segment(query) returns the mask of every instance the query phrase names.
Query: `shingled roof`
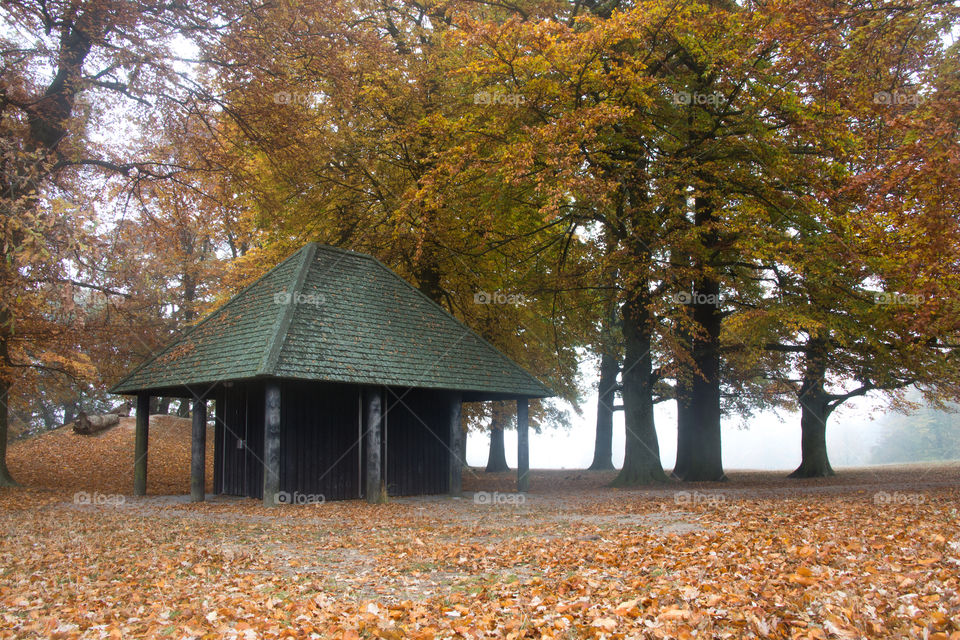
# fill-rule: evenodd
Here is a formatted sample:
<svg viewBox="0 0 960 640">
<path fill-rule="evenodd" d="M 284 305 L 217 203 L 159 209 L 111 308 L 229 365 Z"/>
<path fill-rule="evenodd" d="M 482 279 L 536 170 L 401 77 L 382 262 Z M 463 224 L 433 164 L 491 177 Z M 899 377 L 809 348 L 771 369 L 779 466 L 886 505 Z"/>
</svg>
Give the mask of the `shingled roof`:
<svg viewBox="0 0 960 640">
<path fill-rule="evenodd" d="M 372 256 L 313 243 L 300 249 L 122 379 L 110 392 L 119 394 L 210 386 L 219 382 L 266 377 L 470 391 L 476 399 L 500 397 L 547 397 L 554 394 L 525 370 Z"/>
</svg>

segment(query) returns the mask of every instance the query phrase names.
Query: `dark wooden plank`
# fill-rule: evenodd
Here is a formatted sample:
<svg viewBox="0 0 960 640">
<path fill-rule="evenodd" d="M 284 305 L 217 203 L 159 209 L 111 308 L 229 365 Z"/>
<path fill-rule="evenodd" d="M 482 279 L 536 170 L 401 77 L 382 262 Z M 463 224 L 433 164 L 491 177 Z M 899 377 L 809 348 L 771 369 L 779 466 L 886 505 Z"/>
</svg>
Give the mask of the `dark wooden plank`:
<svg viewBox="0 0 960 640">
<path fill-rule="evenodd" d="M 193 399 L 193 412 L 191 458 L 191 501 L 196 502 L 203 502 L 205 497 L 205 463 L 206 441 L 206 399 Z"/>
<path fill-rule="evenodd" d="M 265 383 L 264 390 L 264 406 L 263 457 L 263 487 L 262 498 L 264 506 L 272 507 L 279 505 L 281 450 L 281 385 L 275 381 Z"/>
<path fill-rule="evenodd" d="M 146 495 L 149 424 L 150 393 L 141 392 L 137 394 L 136 413 L 134 483 L 134 495 L 139 496 Z"/>
<path fill-rule="evenodd" d="M 381 451 L 382 425 L 382 391 L 380 387 L 369 387 L 364 389 L 364 408 L 366 419 L 366 495 L 367 503 L 381 503 L 386 501 L 383 489 L 382 460 Z"/>
<path fill-rule="evenodd" d="M 462 461 L 460 457 L 460 440 L 463 436 L 461 421 L 461 397 L 459 393 L 451 392 L 448 398 L 447 426 L 449 434 L 446 449 L 446 455 L 449 467 L 449 473 L 448 490 L 451 496 L 459 497 L 462 493 Z"/>
</svg>

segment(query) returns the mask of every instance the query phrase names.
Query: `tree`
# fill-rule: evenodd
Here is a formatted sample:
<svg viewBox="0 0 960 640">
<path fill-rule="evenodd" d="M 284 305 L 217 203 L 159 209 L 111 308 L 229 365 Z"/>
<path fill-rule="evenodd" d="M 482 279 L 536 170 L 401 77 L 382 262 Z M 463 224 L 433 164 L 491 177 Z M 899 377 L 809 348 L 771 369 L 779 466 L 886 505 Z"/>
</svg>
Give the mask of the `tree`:
<svg viewBox="0 0 960 640">
<path fill-rule="evenodd" d="M 234 282 L 243 283 L 303 242 L 313 240 L 373 254 L 521 364 L 539 373 L 562 397 L 574 398 L 580 320 L 567 326 L 558 266 L 561 254 L 575 258 L 562 264 L 576 263 L 580 245 L 563 224 L 546 224 L 528 199 L 529 189 L 513 189 L 463 161 L 473 153 L 465 129 L 494 127 L 489 111 L 474 103 L 467 86 L 447 72 L 459 59 L 444 43 L 447 32 L 456 28 L 453 9 L 397 3 L 319 5 L 315 3 L 293 3 L 248 14 L 208 56 L 217 74 L 209 89 L 227 104 L 215 129 L 221 146 L 218 163 L 231 168 L 233 184 L 256 213 L 256 247 L 236 263 Z"/>
<path fill-rule="evenodd" d="M 61 295 L 65 284 L 111 296 L 119 294 L 98 284 L 96 244 L 90 240 L 95 227 L 92 206 L 82 198 L 85 189 L 111 177 L 135 183 L 168 175 L 163 163 L 141 158 L 127 145 L 100 141 L 91 135 L 96 125 L 111 122 L 110 107 L 118 101 L 126 103 L 129 117 L 156 108 L 172 108 L 183 95 L 170 48 L 176 35 L 199 39 L 212 36 L 228 8 L 202 2 L 173 4 L 94 0 L 59 5 L 37 0 L 4 4 L 0 14 L 4 27 L 3 45 L 5 52 L 0 99 L 0 218 L 4 236 L 0 283 L 0 485 L 13 483 L 5 464 L 9 399 L 12 385 L 41 370 L 88 381 L 96 371 L 70 338 L 76 329 L 64 323 L 65 314 L 73 313 L 72 301 Z"/>
<path fill-rule="evenodd" d="M 944 223 L 956 206 L 948 201 L 957 181 L 934 168 L 956 164 L 956 92 L 940 37 L 955 20 L 954 10 L 932 2 L 888 13 L 864 14 L 855 7 L 820 7 L 789 29 L 803 35 L 784 46 L 776 64 L 797 71 L 797 90 L 802 104 L 817 104 L 817 109 L 794 109 L 781 115 L 797 149 L 780 163 L 785 204 L 777 215 L 791 224 L 764 226 L 755 242 L 772 290 L 740 338 L 756 347 L 788 355 L 787 365 L 771 375 L 795 395 L 801 410 L 803 460 L 792 477 L 833 475 L 826 449 L 826 427 L 830 414 L 847 399 L 869 393 L 883 393 L 898 402 L 906 386 L 919 383 L 932 402 L 956 396 L 958 377 L 951 339 L 957 332 L 956 314 L 958 238 L 955 225 Z M 823 24 L 845 23 L 837 37 L 827 36 Z M 901 103 L 889 95 L 914 96 Z"/>
<path fill-rule="evenodd" d="M 509 471 L 509 466 L 506 460 L 504 445 L 504 430 L 511 421 L 512 413 L 504 402 L 493 402 L 491 408 L 491 423 L 489 428 L 490 438 L 490 445 L 488 459 L 485 471 L 489 473 Z"/>
<path fill-rule="evenodd" d="M 546 219 L 562 219 L 579 228 L 599 225 L 615 247 L 609 259 L 617 263 L 619 302 L 625 307 L 623 333 L 634 337 L 632 355 L 623 357 L 623 380 L 626 427 L 640 461 L 625 463 L 624 483 L 662 477 L 648 450 L 655 437 L 647 407 L 654 402 L 654 389 L 670 375 L 677 380 L 672 391 L 682 406 L 682 438 L 678 471 L 685 479 L 722 479 L 719 432 L 722 406 L 720 336 L 725 311 L 718 303 L 721 285 L 756 291 L 756 284 L 740 285 L 751 272 L 739 258 L 734 232 L 752 212 L 742 202 L 754 196 L 735 182 L 762 170 L 749 151 L 763 134 L 764 91 L 773 80 L 758 75 L 770 51 L 758 45 L 755 34 L 769 16 L 724 5 L 689 3 L 667 7 L 645 2 L 614 12 L 591 4 L 592 13 L 562 22 L 517 22 L 504 25 L 476 24 L 464 48 L 478 53 L 469 71 L 485 84 L 507 83 L 527 98 L 523 108 L 536 116 L 521 138 L 489 135 L 503 146 L 492 156 L 502 161 L 502 182 L 534 181 L 545 204 L 540 210 Z M 719 103 L 676 99 L 676 95 L 697 96 L 723 96 Z M 664 302 L 682 293 L 695 294 L 683 308 Z M 651 358 L 648 378 L 643 378 L 648 354 Z"/>
</svg>

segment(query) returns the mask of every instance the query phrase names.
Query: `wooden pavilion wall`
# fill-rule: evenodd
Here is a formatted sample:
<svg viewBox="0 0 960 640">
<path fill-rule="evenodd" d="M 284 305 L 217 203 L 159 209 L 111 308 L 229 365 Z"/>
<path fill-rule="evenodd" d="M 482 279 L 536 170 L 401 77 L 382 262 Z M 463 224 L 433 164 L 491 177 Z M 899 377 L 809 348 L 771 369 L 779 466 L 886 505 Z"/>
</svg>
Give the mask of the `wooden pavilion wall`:
<svg viewBox="0 0 960 640">
<path fill-rule="evenodd" d="M 447 493 L 449 486 L 449 435 L 447 397 L 440 392 L 418 389 L 391 389 L 386 390 L 386 426 L 384 439 L 386 446 L 385 460 L 388 495 L 397 496 Z"/>
<path fill-rule="evenodd" d="M 220 464 L 221 468 L 215 471 L 215 493 L 262 498 L 263 472 L 264 392 L 262 383 L 236 383 L 221 391 L 224 402 L 223 410 L 216 413 L 222 416 L 223 423 L 215 431 L 215 462 Z M 216 484 L 218 478 L 221 484 Z"/>
<path fill-rule="evenodd" d="M 359 435 L 359 389 L 356 385 L 286 381 L 281 384 L 281 452 L 280 485 L 282 492 L 321 495 L 326 501 L 361 498 Z"/>
<path fill-rule="evenodd" d="M 367 426 L 361 423 L 360 387 L 356 385 L 291 381 L 281 382 L 280 489 L 290 495 L 323 496 L 324 501 L 365 498 L 365 439 L 360 436 Z M 388 494 L 396 496 L 447 493 L 449 485 L 449 434 L 447 397 L 444 393 L 427 390 L 382 388 L 385 424 L 381 445 Z M 263 480 L 264 382 L 236 382 L 222 389 L 223 405 L 215 437 L 215 493 L 262 498 Z"/>
</svg>

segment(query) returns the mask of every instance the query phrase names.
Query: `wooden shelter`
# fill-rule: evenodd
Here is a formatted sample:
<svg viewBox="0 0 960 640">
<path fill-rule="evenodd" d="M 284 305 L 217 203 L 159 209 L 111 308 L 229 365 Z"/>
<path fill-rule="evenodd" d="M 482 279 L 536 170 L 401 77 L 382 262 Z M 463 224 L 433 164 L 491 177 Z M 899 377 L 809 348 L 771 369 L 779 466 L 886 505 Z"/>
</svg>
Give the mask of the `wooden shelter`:
<svg viewBox="0 0 960 640">
<path fill-rule="evenodd" d="M 295 253 L 127 375 L 110 392 L 137 396 L 134 494 L 145 495 L 150 396 L 185 397 L 193 400 L 191 495 L 196 502 L 204 499 L 207 399 L 215 400 L 214 493 L 262 498 L 267 506 L 321 496 L 324 500 L 364 498 L 374 503 L 388 495 L 461 494 L 461 402 L 516 399 L 519 437 L 518 491 L 528 490 L 527 401 L 554 395 L 534 377 L 370 255 L 310 243 Z"/>
</svg>

